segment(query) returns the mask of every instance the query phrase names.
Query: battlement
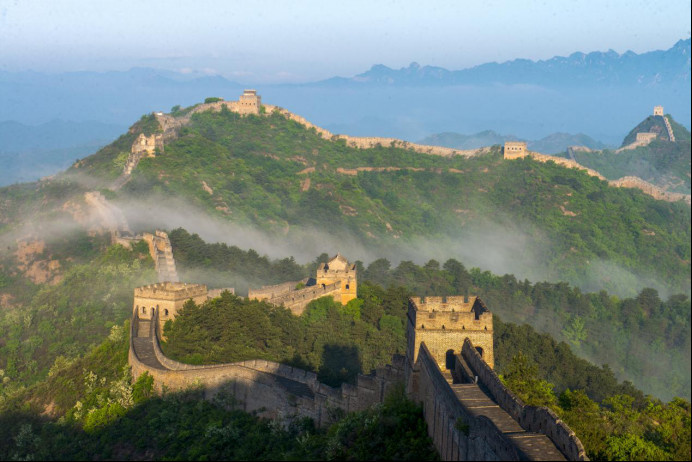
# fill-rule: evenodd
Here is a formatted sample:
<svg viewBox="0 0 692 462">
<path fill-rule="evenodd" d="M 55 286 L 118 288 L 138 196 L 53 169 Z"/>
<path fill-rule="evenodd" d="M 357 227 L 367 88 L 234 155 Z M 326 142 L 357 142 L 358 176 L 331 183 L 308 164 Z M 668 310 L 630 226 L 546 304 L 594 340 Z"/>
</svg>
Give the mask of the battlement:
<svg viewBox="0 0 692 462">
<path fill-rule="evenodd" d="M 134 293 L 135 297 L 149 298 L 174 301 L 185 300 L 203 295 L 206 297 L 208 291 L 206 285 L 198 284 L 192 284 L 180 282 L 162 282 L 140 287 L 134 289 Z"/>
<path fill-rule="evenodd" d="M 440 297 L 436 295 L 424 298 L 418 297 L 410 297 L 407 315 L 407 358 L 415 364 L 421 344 L 425 344 L 441 369 L 450 369 L 450 361 L 454 354 L 459 354 L 465 338 L 471 340 L 490 367 L 494 367 L 493 322 L 492 314 L 481 299 L 477 297 L 457 296 Z"/>
<path fill-rule="evenodd" d="M 452 296 L 440 297 L 435 296 L 422 299 L 418 297 L 410 297 L 408 315 L 415 328 L 429 330 L 434 329 L 487 330 L 492 331 L 492 315 L 483 302 L 477 297 Z"/>
<path fill-rule="evenodd" d="M 513 159 L 525 157 L 528 153 L 527 146 L 527 142 L 513 141 L 508 141 L 504 143 L 504 148 L 503 155 L 504 159 Z"/>
</svg>

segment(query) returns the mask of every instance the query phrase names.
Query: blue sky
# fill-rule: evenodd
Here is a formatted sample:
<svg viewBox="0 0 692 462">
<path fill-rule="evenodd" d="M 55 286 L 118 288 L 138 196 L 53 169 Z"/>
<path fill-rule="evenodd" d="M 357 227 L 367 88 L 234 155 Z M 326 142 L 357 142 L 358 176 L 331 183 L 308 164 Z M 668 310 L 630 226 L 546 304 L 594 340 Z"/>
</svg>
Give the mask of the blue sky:
<svg viewBox="0 0 692 462">
<path fill-rule="evenodd" d="M 0 70 L 74 71 L 79 70 L 125 70 L 139 65 L 187 72 L 218 73 L 235 80 L 248 82 L 309 81 L 338 75 L 351 76 L 379 63 L 398 68 L 413 61 L 457 70 L 490 61 L 504 61 L 517 58 L 544 59 L 577 51 L 631 50 L 637 52 L 669 48 L 679 39 L 690 37 L 690 0 L 648 1 L 498 1 L 331 1 L 293 0 L 289 1 L 141 0 L 97 1 L 73 0 L 0 0 Z"/>
</svg>

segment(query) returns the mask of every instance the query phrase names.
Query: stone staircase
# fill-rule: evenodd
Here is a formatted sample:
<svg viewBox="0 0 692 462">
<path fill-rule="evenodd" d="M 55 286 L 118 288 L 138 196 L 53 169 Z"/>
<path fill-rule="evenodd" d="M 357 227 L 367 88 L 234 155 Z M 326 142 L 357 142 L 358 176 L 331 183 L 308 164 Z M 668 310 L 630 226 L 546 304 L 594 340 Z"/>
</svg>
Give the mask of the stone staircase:
<svg viewBox="0 0 692 462">
<path fill-rule="evenodd" d="M 672 127 L 667 117 L 663 115 L 663 119 L 668 133 L 669 139 L 671 142 L 675 142 L 675 137 L 673 132 Z"/>
<path fill-rule="evenodd" d="M 469 383 L 469 376 L 462 378 L 456 377 L 446 369 L 442 374 L 466 411 L 475 417 L 483 416 L 491 420 L 494 424 L 516 447 L 525 458 L 525 460 L 543 460 L 562 461 L 566 459 L 550 438 L 543 434 L 526 431 L 505 411 L 496 403 L 490 397 L 477 383 Z M 457 356 L 465 370 L 470 371 L 463 358 Z M 460 379 L 467 383 L 459 383 Z"/>
</svg>

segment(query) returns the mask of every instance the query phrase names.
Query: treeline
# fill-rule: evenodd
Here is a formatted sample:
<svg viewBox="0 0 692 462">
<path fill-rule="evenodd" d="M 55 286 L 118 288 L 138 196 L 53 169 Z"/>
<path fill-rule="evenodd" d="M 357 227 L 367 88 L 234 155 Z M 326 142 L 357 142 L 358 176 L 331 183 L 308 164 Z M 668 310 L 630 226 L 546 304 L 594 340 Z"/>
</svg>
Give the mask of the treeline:
<svg viewBox="0 0 692 462">
<path fill-rule="evenodd" d="M 690 402 L 678 397 L 667 403 L 648 397 L 637 403 L 637 397 L 626 393 L 610 395 L 600 402 L 592 400 L 583 389 L 572 390 L 568 388 L 558 395 L 552 383 L 540 378 L 536 364 L 520 350 L 506 367 L 501 378 L 510 389 L 527 404 L 535 406 L 548 406 L 577 434 L 591 460 L 690 460 L 691 422 Z"/>
<path fill-rule="evenodd" d="M 108 335 L 109 329 L 131 316 L 133 288 L 155 281 L 154 264 L 148 254 L 147 244 L 143 242 L 130 251 L 119 245 L 110 247 L 96 256 L 91 256 L 95 252 L 87 242 L 78 238 L 54 248 L 56 254 L 76 248 L 86 252 L 86 256 L 78 253 L 72 258 L 78 260 L 91 257 L 91 261 L 65 268 L 61 279 L 54 285 L 45 284 L 37 285 L 29 284 L 21 275 L 7 278 L 9 293 L 19 295 L 11 300 L 16 305 L 0 310 L 0 399 L 45 378 L 53 367 L 73 362 Z M 3 283 L 3 277 L 0 271 L 0 289 Z"/>
</svg>

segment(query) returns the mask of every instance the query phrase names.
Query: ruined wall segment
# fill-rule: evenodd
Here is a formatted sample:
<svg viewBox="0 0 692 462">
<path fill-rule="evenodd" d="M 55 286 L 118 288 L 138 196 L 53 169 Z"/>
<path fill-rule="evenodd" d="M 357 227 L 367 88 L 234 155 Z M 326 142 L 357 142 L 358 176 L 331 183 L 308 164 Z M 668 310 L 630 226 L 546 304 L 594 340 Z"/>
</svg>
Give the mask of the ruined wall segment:
<svg viewBox="0 0 692 462">
<path fill-rule="evenodd" d="M 171 242 L 166 232 L 157 229 L 154 234 L 148 233 L 143 233 L 142 238 L 148 243 L 151 258 L 154 260 L 159 282 L 179 282 Z"/>
</svg>

